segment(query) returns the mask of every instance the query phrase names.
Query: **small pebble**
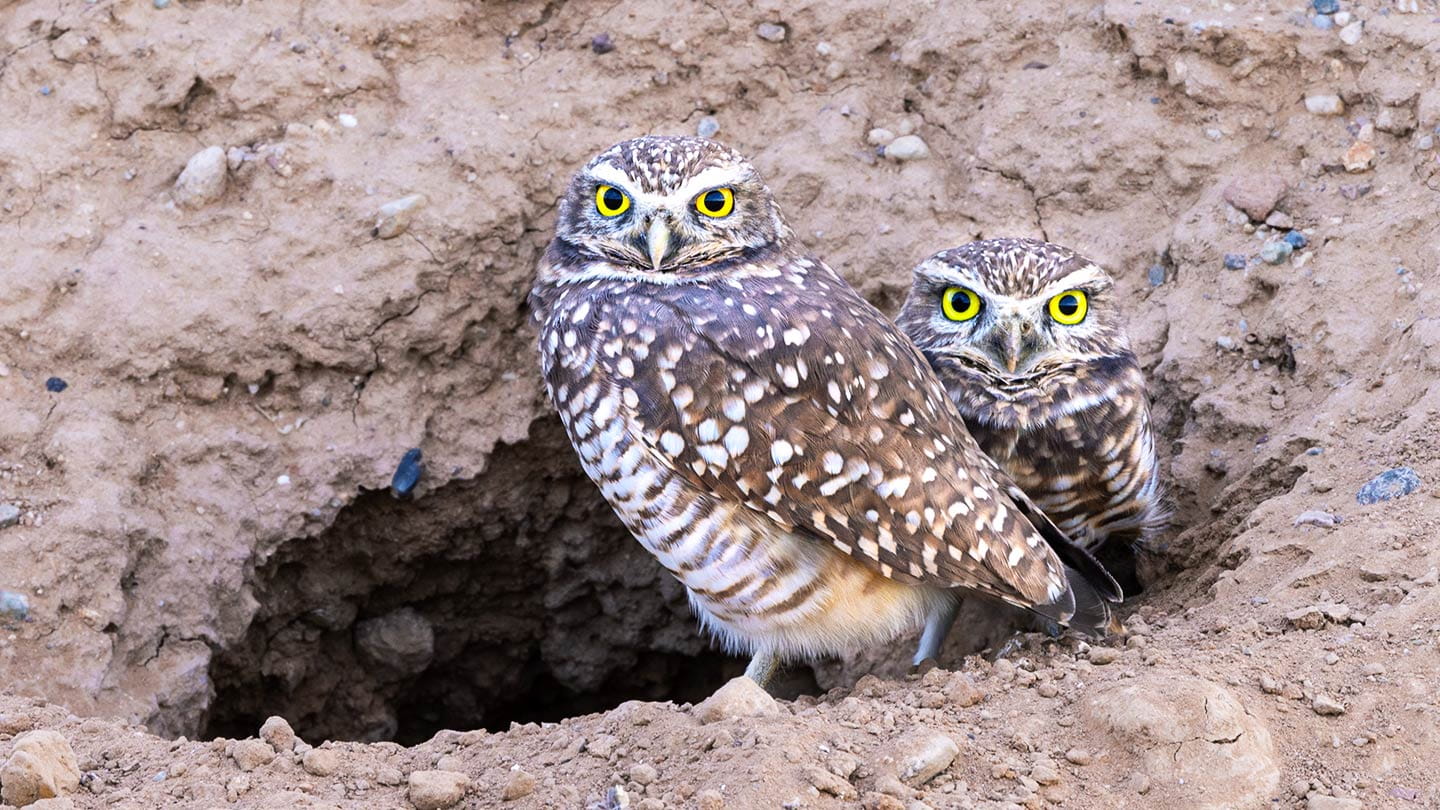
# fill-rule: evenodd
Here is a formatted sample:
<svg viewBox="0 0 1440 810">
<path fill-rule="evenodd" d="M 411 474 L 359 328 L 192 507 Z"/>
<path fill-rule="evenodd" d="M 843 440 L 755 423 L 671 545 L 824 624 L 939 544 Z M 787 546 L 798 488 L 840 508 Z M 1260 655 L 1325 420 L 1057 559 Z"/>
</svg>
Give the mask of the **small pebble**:
<svg viewBox="0 0 1440 810">
<path fill-rule="evenodd" d="M 28 620 L 29 612 L 28 598 L 24 595 L 10 590 L 0 590 L 0 620 L 19 621 Z"/>
<path fill-rule="evenodd" d="M 598 55 L 602 55 L 614 51 L 616 47 L 611 37 L 608 33 L 600 33 L 591 38 L 590 45 L 592 52 Z"/>
<path fill-rule="evenodd" d="M 469 786 L 470 780 L 466 775 L 449 771 L 425 770 L 412 772 L 408 780 L 408 797 L 412 805 L 419 810 L 442 810 L 453 806 L 460 802 Z"/>
<path fill-rule="evenodd" d="M 419 448 L 412 448 L 405 453 L 398 465 L 392 477 L 391 492 L 394 497 L 401 498 L 409 495 L 418 483 L 423 474 L 423 451 Z"/>
<path fill-rule="evenodd" d="M 1339 0 L 1312 0 L 1312 6 L 1317 13 L 1325 15 L 1334 14 L 1340 10 L 1340 5 Z"/>
<path fill-rule="evenodd" d="M 1157 264 L 1150 266 L 1148 273 L 1148 280 L 1151 286 L 1157 287 L 1163 285 L 1166 280 L 1166 268 L 1162 265 Z"/>
<path fill-rule="evenodd" d="M 1363 485 L 1357 494 L 1356 501 L 1362 505 L 1368 505 L 1401 497 L 1413 493 L 1421 487 L 1422 482 L 1414 470 L 1408 467 L 1398 467 L 1381 473 Z"/>
<path fill-rule="evenodd" d="M 0 529 L 12 527 L 19 523 L 22 511 L 19 507 L 12 504 L 0 504 Z"/>
<path fill-rule="evenodd" d="M 713 116 L 704 116 L 698 122 L 696 131 L 698 136 L 704 138 L 713 138 L 720 130 L 720 125 L 717 119 Z"/>
<path fill-rule="evenodd" d="M 1260 251 L 1260 258 L 1270 265 L 1278 265 L 1288 260 L 1293 251 L 1293 247 L 1285 240 L 1267 242 Z"/>
<path fill-rule="evenodd" d="M 1341 115 L 1344 111 L 1344 103 L 1338 95 L 1332 94 L 1307 94 L 1305 98 L 1305 105 L 1308 112 L 1317 115 Z"/>
<path fill-rule="evenodd" d="M 1361 40 L 1363 33 L 1363 21 L 1356 20 L 1342 28 L 1339 34 L 1340 40 L 1347 45 L 1355 45 Z"/>
<path fill-rule="evenodd" d="M 1376 150 L 1373 143 L 1369 140 L 1357 139 L 1347 149 L 1342 158 L 1342 163 L 1347 171 L 1351 173 L 1361 173 L 1371 168 L 1376 156 Z"/>
<path fill-rule="evenodd" d="M 891 143 L 896 137 L 894 132 L 888 129 L 879 127 L 870 129 L 867 135 L 867 143 L 872 146 L 883 147 Z"/>
<path fill-rule="evenodd" d="M 427 201 L 423 194 L 413 194 L 387 203 L 381 206 L 378 212 L 374 235 L 382 239 L 391 239 L 404 233 L 408 228 L 415 213 L 424 207 Z"/>
<path fill-rule="evenodd" d="M 884 153 L 887 158 L 898 161 L 924 160 L 930 156 L 930 150 L 924 140 L 916 135 L 906 135 L 897 138 L 884 148 Z"/>
<path fill-rule="evenodd" d="M 1265 220 L 1265 224 L 1278 230 L 1288 230 L 1293 228 L 1293 218 L 1287 213 L 1280 211 L 1273 211 Z"/>
<path fill-rule="evenodd" d="M 358 120 L 354 115 L 347 113 L 342 113 L 337 116 L 337 119 L 341 126 L 345 128 L 355 128 L 358 124 Z"/>
<path fill-rule="evenodd" d="M 157 9 L 163 9 L 167 8 L 170 4 L 170 0 L 153 0 L 153 6 Z"/>
<path fill-rule="evenodd" d="M 536 788 L 537 783 L 535 778 L 524 770 L 514 770 L 502 793 L 502 800 L 508 802 L 527 796 L 533 793 Z"/>
<path fill-rule="evenodd" d="M 267 743 L 259 739 L 236 740 L 231 751 L 231 755 L 238 767 L 243 771 L 250 772 L 275 760 L 276 751 Z"/>
<path fill-rule="evenodd" d="M 1323 716 L 1338 716 L 1345 713 L 1345 707 L 1337 701 L 1324 694 L 1318 694 L 1312 702 L 1312 710 L 1317 714 Z"/>
<path fill-rule="evenodd" d="M 1347 25 L 1351 22 L 1353 15 L 1348 11 L 1339 11 L 1334 14 L 1334 20 L 1336 25 L 1343 27 Z"/>
<path fill-rule="evenodd" d="M 46 380 L 45 386 L 47 391 L 53 393 L 60 393 L 65 391 L 68 387 L 68 383 L 63 379 L 59 377 L 51 377 Z"/>
<path fill-rule="evenodd" d="M 302 759 L 302 767 L 309 774 L 320 777 L 332 776 L 340 770 L 341 763 L 339 754 L 334 750 L 322 748 L 316 748 L 305 753 Z"/>
<path fill-rule="evenodd" d="M 1319 510 L 1311 510 L 1300 513 L 1293 521 L 1293 526 L 1311 525 L 1325 527 L 1332 527 L 1342 522 L 1341 518 L 1333 514 Z"/>
<path fill-rule="evenodd" d="M 172 191 L 175 203 L 183 207 L 196 208 L 219 200 L 224 194 L 228 179 L 228 159 L 223 148 L 217 145 L 199 151 L 190 158 L 175 182 Z"/>
<path fill-rule="evenodd" d="M 1106 665 L 1112 663 L 1118 659 L 1120 654 L 1117 649 L 1109 647 L 1093 647 L 1089 650 L 1088 659 L 1091 663 L 1098 665 Z"/>
<path fill-rule="evenodd" d="M 1236 270 L 1244 269 L 1247 263 L 1247 258 L 1242 254 L 1226 253 L 1223 261 L 1225 269 Z"/>
<path fill-rule="evenodd" d="M 46 85 L 41 87 L 39 91 L 42 96 L 47 96 L 51 95 L 52 91 L 50 86 Z"/>
<path fill-rule="evenodd" d="M 1283 238 L 1293 249 L 1298 250 L 1308 246 L 1308 239 L 1303 232 L 1296 230 L 1290 230 Z"/>
<path fill-rule="evenodd" d="M 770 22 L 758 24 L 756 31 L 757 35 L 761 38 L 770 42 L 781 42 L 785 40 L 787 36 L 787 31 L 784 25 Z"/>
<path fill-rule="evenodd" d="M 1072 748 L 1065 753 L 1065 759 L 1072 764 L 1079 766 L 1085 766 L 1090 764 L 1093 760 L 1092 756 L 1087 750 L 1076 748 Z"/>
<path fill-rule="evenodd" d="M 1315 28 L 1322 30 L 1330 30 L 1333 26 L 1333 20 L 1330 16 L 1321 14 L 1312 18 L 1312 23 Z"/>
<path fill-rule="evenodd" d="M 1228 351 L 1234 350 L 1236 348 L 1236 344 L 1234 340 L 1228 336 L 1221 336 L 1216 338 L 1216 343 L 1219 348 Z"/>
</svg>

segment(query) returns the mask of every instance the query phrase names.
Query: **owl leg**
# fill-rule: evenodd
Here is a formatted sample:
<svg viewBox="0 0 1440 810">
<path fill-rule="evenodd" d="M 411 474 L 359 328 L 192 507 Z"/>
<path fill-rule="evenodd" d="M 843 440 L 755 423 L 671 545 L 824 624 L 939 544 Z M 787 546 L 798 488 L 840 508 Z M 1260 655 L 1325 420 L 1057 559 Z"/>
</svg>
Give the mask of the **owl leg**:
<svg viewBox="0 0 1440 810">
<path fill-rule="evenodd" d="M 762 649 L 756 651 L 752 656 L 751 660 L 744 673 L 747 677 L 763 688 L 767 688 L 769 683 L 780 668 L 780 657 L 772 651 Z"/>
<path fill-rule="evenodd" d="M 932 610 L 927 617 L 912 665 L 918 668 L 927 660 L 933 661 L 938 659 L 939 650 L 957 616 L 960 606 L 960 599 L 950 598 Z"/>
</svg>

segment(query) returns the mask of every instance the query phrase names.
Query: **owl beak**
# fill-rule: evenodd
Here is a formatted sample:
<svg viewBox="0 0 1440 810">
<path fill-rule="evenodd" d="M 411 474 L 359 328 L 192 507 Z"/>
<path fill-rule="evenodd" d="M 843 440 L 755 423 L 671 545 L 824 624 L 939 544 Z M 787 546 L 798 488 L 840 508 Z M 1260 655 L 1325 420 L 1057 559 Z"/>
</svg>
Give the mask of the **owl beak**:
<svg viewBox="0 0 1440 810">
<path fill-rule="evenodd" d="M 646 248 L 654 271 L 660 271 L 669 249 L 671 234 L 666 220 L 662 217 L 657 216 L 650 222 L 646 236 Z"/>
<path fill-rule="evenodd" d="M 1008 373 L 1012 375 L 1030 360 L 1037 348 L 1033 324 L 1021 318 L 1011 317 L 1001 321 L 995 329 L 1000 333 L 992 339 L 991 346 L 995 348 L 1003 361 Z"/>
</svg>

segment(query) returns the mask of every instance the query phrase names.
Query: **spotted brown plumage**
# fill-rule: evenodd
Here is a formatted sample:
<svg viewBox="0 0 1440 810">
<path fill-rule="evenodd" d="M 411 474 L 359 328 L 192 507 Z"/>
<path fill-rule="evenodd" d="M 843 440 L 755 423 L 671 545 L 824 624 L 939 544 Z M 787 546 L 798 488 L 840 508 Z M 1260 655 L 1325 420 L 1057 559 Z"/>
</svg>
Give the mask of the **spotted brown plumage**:
<svg viewBox="0 0 1440 810">
<path fill-rule="evenodd" d="M 914 269 L 912 289 L 897 321 L 929 359 L 981 447 L 1076 541 L 1111 560 L 1110 552 L 1145 542 L 1163 529 L 1169 517 L 1159 471 L 1143 372 L 1129 345 L 1109 275 L 1091 261 L 1059 245 L 1024 239 L 996 239 L 972 243 L 935 254 Z M 945 312 L 943 297 L 956 287 L 975 292 L 981 303 L 979 313 L 959 322 Z M 1074 291 L 1083 292 L 1085 311 L 1079 313 L 1077 300 L 1060 300 L 1071 313 L 1058 312 L 1064 321 L 1080 315 L 1077 323 L 1063 323 L 1051 309 L 1051 302 Z"/>
<path fill-rule="evenodd" d="M 642 138 L 612 147 L 578 172 L 561 204 L 556 235 L 540 265 L 530 301 L 540 328 L 541 360 L 548 391 L 585 469 L 630 530 L 686 587 L 700 620 L 731 647 L 756 653 L 750 673 L 763 681 L 778 659 L 837 654 L 926 624 L 929 654 L 954 608 L 953 588 L 979 592 L 1066 622 L 1103 623 L 1105 596 L 1116 597 L 1113 582 L 1038 513 L 978 449 L 927 362 L 901 333 L 823 263 L 798 251 L 764 184 L 747 161 L 723 146 L 697 138 Z M 733 210 L 720 218 L 706 213 L 733 196 Z M 593 202 L 613 188 L 627 196 Z"/>
</svg>

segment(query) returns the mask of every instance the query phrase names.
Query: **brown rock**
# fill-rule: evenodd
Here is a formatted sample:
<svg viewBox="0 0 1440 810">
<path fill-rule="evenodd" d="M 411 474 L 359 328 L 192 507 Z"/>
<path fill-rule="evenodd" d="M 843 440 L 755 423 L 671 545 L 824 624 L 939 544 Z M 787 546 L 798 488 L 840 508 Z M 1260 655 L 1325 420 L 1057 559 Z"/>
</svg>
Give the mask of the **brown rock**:
<svg viewBox="0 0 1440 810">
<path fill-rule="evenodd" d="M 269 763 L 275 759 L 276 754 L 274 749 L 265 741 L 256 739 L 248 739 L 235 742 L 231 751 L 231 755 L 239 768 L 243 771 L 249 772 Z"/>
<path fill-rule="evenodd" d="M 511 776 L 502 793 L 502 800 L 507 801 L 512 801 L 534 793 L 537 784 L 535 778 L 524 770 L 516 769 L 512 771 Z"/>
<path fill-rule="evenodd" d="M 75 810 L 75 806 L 72 800 L 68 798 L 60 797 L 59 798 L 41 799 L 27 806 L 27 810 Z"/>
<path fill-rule="evenodd" d="M 1150 673 L 1128 682 L 1095 691 L 1085 701 L 1083 715 L 1098 734 L 1112 739 L 1104 747 L 1121 760 L 1115 763 L 1118 768 L 1146 778 L 1155 806 L 1218 810 L 1267 804 L 1279 781 L 1278 761 L 1267 726 L 1225 689 L 1206 680 L 1169 673 Z"/>
<path fill-rule="evenodd" d="M 332 776 L 339 771 L 341 763 L 339 754 L 332 749 L 316 748 L 306 753 L 302 760 L 302 767 L 308 773 L 315 776 L 324 777 Z"/>
<path fill-rule="evenodd" d="M 721 793 L 715 790 L 704 790 L 697 794 L 696 799 L 699 810 L 723 810 L 725 806 L 725 802 Z"/>
<path fill-rule="evenodd" d="M 739 717 L 772 716 L 777 715 L 782 711 L 775 700 L 760 686 L 748 678 L 741 676 L 730 681 L 705 700 L 694 707 L 691 713 L 703 723 L 711 723 Z"/>
<path fill-rule="evenodd" d="M 950 678 L 945 691 L 946 700 L 952 705 L 962 708 L 968 708 L 981 702 L 985 696 L 984 692 L 978 688 L 969 676 L 959 673 L 955 673 Z"/>
<path fill-rule="evenodd" d="M 854 787 L 846 780 L 832 773 L 817 766 L 810 766 L 804 771 L 807 781 L 819 791 L 843 799 L 851 799 L 856 798 L 858 794 Z"/>
<path fill-rule="evenodd" d="M 904 802 L 893 796 L 876 792 L 868 792 L 861 798 L 861 805 L 864 810 L 905 810 Z"/>
<path fill-rule="evenodd" d="M 1242 211 L 1254 221 L 1264 221 L 1276 207 L 1288 190 L 1288 183 L 1278 175 L 1261 173 L 1239 177 L 1231 181 L 1223 191 L 1224 199 L 1233 206 Z"/>
<path fill-rule="evenodd" d="M 1312 710 L 1317 714 L 1323 716 L 1338 716 L 1345 713 L 1345 707 L 1338 701 L 1324 694 L 1317 694 L 1312 702 Z"/>
<path fill-rule="evenodd" d="M 1376 151 L 1372 142 L 1357 140 L 1351 144 L 1342 157 L 1342 162 L 1346 170 L 1351 173 L 1360 173 L 1370 169 L 1376 157 Z"/>
<path fill-rule="evenodd" d="M 25 806 L 43 799 L 58 797 L 78 789 L 80 773 L 73 750 L 64 736 L 52 730 L 38 730 L 25 733 L 15 740 L 10 755 L 0 768 L 0 800 L 12 805 Z"/>
<path fill-rule="evenodd" d="M 1112 663 L 1118 659 L 1120 655 L 1120 651 L 1111 647 L 1092 647 L 1089 651 L 1087 658 L 1091 663 L 1098 665 L 1106 665 Z"/>
<path fill-rule="evenodd" d="M 277 752 L 283 753 L 293 750 L 298 738 L 290 724 L 284 718 L 277 716 L 270 716 L 262 725 L 259 731 L 259 737 L 270 745 Z"/>
<path fill-rule="evenodd" d="M 412 772 L 409 777 L 408 797 L 411 804 L 418 810 L 442 810 L 456 805 L 463 797 L 469 786 L 469 778 L 463 774 L 447 771 L 424 770 Z"/>
<path fill-rule="evenodd" d="M 1360 800 L 1352 798 L 1344 798 L 1324 795 L 1312 791 L 1306 798 L 1306 810 L 1363 810 L 1364 806 Z"/>
</svg>

